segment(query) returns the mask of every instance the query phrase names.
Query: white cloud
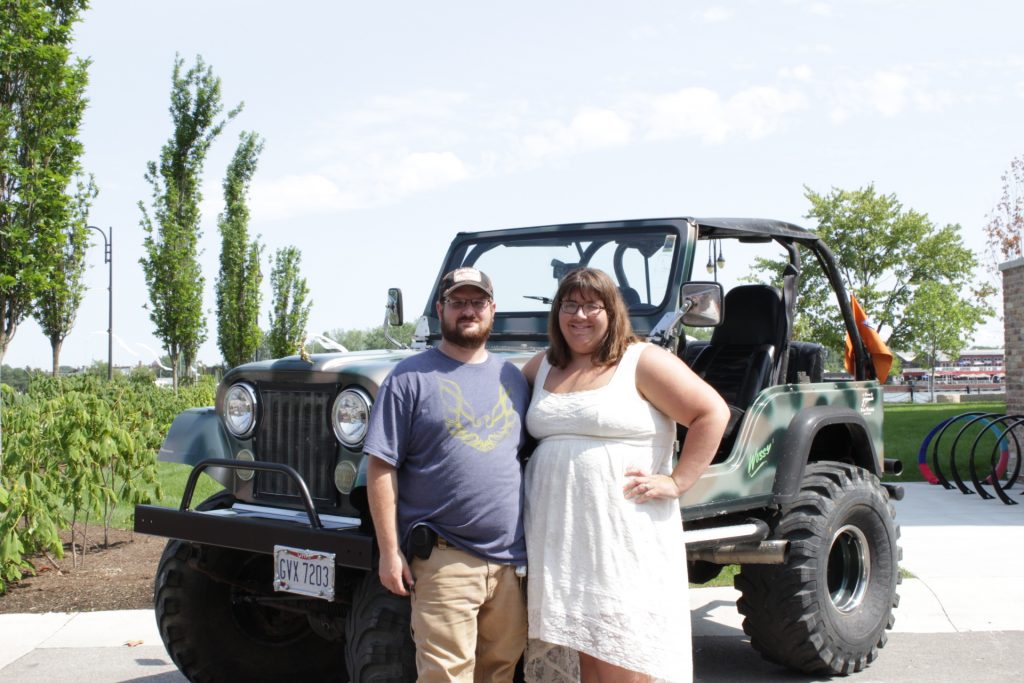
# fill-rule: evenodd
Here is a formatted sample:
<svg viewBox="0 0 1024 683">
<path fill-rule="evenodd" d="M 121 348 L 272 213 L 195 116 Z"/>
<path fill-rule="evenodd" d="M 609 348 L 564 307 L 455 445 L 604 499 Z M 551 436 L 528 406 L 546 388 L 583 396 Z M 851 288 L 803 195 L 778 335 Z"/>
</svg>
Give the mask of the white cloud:
<svg viewBox="0 0 1024 683">
<path fill-rule="evenodd" d="M 887 117 L 895 116 L 903 111 L 907 105 L 909 81 L 905 76 L 892 72 L 878 72 L 866 84 L 867 95 L 868 101 L 872 103 L 875 110 Z"/>
<path fill-rule="evenodd" d="M 829 113 L 829 118 L 832 123 L 837 125 L 841 125 L 847 122 L 851 116 L 851 112 L 846 107 L 840 106 L 834 106 Z"/>
<path fill-rule="evenodd" d="M 779 73 L 781 78 L 807 82 L 813 78 L 813 69 L 808 65 L 803 64 L 792 67 L 785 67 L 781 69 Z"/>
<path fill-rule="evenodd" d="M 589 148 L 615 146 L 628 143 L 630 136 L 630 124 L 617 113 L 609 109 L 587 108 L 579 112 L 573 119 L 569 127 L 570 136 L 579 148 Z"/>
<path fill-rule="evenodd" d="M 632 126 L 622 115 L 611 109 L 605 108 L 587 107 L 579 111 L 568 124 L 549 120 L 540 126 L 541 130 L 524 136 L 522 142 L 529 156 L 535 158 L 541 158 L 578 152 L 590 149 L 626 145 L 630 140 Z"/>
<path fill-rule="evenodd" d="M 337 164 L 320 168 L 317 172 L 288 176 L 267 180 L 255 179 L 250 194 L 251 213 L 254 219 L 277 220 L 310 214 L 357 209 L 386 204 L 415 193 L 434 189 L 469 178 L 471 174 L 466 164 L 453 151 L 438 152 L 418 152 L 399 154 L 368 154 L 348 164 Z"/>
<path fill-rule="evenodd" d="M 683 137 L 696 137 L 708 143 L 720 143 L 733 136 L 741 136 L 751 139 L 761 138 L 779 129 L 786 114 L 805 107 L 805 97 L 799 92 L 784 92 L 774 87 L 760 86 L 741 91 L 725 100 L 716 92 L 703 88 L 687 88 L 680 91 L 651 98 L 648 137 L 655 140 Z"/>
<path fill-rule="evenodd" d="M 728 118 L 733 129 L 751 139 L 762 138 L 776 131 L 781 126 L 784 115 L 804 106 L 804 97 L 796 92 L 786 93 L 772 87 L 756 87 L 738 93 L 729 100 L 728 107 Z"/>
<path fill-rule="evenodd" d="M 701 18 L 708 23 L 721 23 L 729 20 L 734 16 L 734 12 L 730 9 L 722 6 L 711 6 L 703 11 L 701 14 Z"/>
<path fill-rule="evenodd" d="M 268 180 L 255 179 L 250 192 L 250 201 L 251 215 L 256 219 L 276 220 L 325 211 L 348 208 L 355 208 L 359 205 L 350 197 L 346 200 L 335 183 L 323 175 L 311 173 L 310 174 L 294 175 Z"/>
<path fill-rule="evenodd" d="M 400 194 L 405 194 L 432 189 L 468 178 L 469 174 L 466 166 L 458 156 L 451 152 L 412 153 L 400 160 L 394 169 L 393 189 Z"/>
<path fill-rule="evenodd" d="M 835 123 L 840 124 L 859 116 L 880 115 L 889 119 L 909 111 L 934 111 L 948 106 L 953 100 L 949 92 L 929 91 L 926 85 L 926 74 L 918 73 L 911 77 L 915 70 L 905 67 L 877 71 L 860 78 L 834 79 L 828 92 L 821 93 L 821 99 L 830 106 L 830 119 Z"/>
<path fill-rule="evenodd" d="M 923 91 L 917 91 L 913 93 L 911 99 L 916 110 L 933 113 L 940 112 L 955 104 L 958 98 L 951 92 L 943 90 L 933 92 Z"/>
<path fill-rule="evenodd" d="M 655 140 L 682 137 L 698 137 L 707 142 L 721 142 L 728 134 L 728 125 L 725 119 L 724 106 L 718 94 L 706 88 L 686 88 L 674 93 L 653 96 L 651 103 L 651 111 L 648 132 L 648 137 Z"/>
<path fill-rule="evenodd" d="M 455 91 L 429 90 L 421 90 L 402 95 L 377 96 L 372 98 L 364 105 L 356 109 L 345 117 L 360 125 L 388 125 L 409 120 L 410 113 L 414 113 L 416 118 L 421 119 L 442 120 L 447 119 L 467 104 L 469 98 L 466 93 Z"/>
</svg>

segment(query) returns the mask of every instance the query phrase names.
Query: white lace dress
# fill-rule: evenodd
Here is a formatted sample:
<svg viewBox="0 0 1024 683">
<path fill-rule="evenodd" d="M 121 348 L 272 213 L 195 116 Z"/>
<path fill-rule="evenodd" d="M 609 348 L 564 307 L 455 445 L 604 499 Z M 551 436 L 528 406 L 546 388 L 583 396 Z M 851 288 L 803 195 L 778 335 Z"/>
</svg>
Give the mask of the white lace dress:
<svg viewBox="0 0 1024 683">
<path fill-rule="evenodd" d="M 627 350 L 608 385 L 594 390 L 554 394 L 543 389 L 550 367 L 545 358 L 538 371 L 526 423 L 530 433 L 540 441 L 526 469 L 526 532 L 529 564 L 528 603 L 530 645 L 527 651 L 527 682 L 574 681 L 578 675 L 576 651 L 672 683 L 692 680 L 690 620 L 685 557 L 678 501 L 660 500 L 640 504 L 624 497 L 625 472 L 633 467 L 665 475 L 671 471 L 675 423 L 641 397 L 635 386 L 636 365 L 646 344 L 634 344 Z"/>
</svg>

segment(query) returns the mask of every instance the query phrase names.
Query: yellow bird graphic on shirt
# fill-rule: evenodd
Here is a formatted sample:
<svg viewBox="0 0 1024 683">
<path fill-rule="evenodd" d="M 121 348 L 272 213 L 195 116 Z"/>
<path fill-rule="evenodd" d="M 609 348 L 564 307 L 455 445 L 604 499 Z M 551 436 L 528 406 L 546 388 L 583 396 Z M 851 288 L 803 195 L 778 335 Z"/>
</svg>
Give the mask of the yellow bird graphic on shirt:
<svg viewBox="0 0 1024 683">
<path fill-rule="evenodd" d="M 452 380 L 439 378 L 440 387 L 446 410 L 445 424 L 450 434 L 474 449 L 485 453 L 490 452 L 508 436 L 516 426 L 518 418 L 511 400 L 504 386 L 499 384 L 495 405 L 487 414 L 477 417 L 475 410 L 465 399 L 460 385 Z"/>
</svg>

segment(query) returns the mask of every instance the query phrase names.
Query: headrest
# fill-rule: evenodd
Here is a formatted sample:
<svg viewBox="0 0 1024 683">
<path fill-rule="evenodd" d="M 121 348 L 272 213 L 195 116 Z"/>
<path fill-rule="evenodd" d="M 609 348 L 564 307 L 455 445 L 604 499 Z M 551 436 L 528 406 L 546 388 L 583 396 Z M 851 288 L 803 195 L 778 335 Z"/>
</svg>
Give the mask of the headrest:
<svg viewBox="0 0 1024 683">
<path fill-rule="evenodd" d="M 638 292 L 633 287 L 619 287 L 620 292 L 627 308 L 641 304 L 641 299 Z"/>
<path fill-rule="evenodd" d="M 736 286 L 727 293 L 724 300 L 724 319 L 721 325 L 715 328 L 711 340 L 712 345 L 731 345 L 756 346 L 768 344 L 777 345 L 780 341 L 780 332 L 785 321 L 781 295 L 778 289 L 773 286 L 758 284 Z"/>
</svg>

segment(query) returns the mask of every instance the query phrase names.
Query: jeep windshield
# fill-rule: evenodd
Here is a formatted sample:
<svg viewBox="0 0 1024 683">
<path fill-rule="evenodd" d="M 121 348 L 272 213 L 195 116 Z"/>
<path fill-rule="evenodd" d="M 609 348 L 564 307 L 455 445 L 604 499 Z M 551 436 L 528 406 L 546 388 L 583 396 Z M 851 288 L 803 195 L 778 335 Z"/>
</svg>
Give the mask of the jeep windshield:
<svg viewBox="0 0 1024 683">
<path fill-rule="evenodd" d="M 677 262 L 683 255 L 682 245 L 692 229 L 684 220 L 668 220 L 544 227 L 460 234 L 453 243 L 437 281 L 448 270 L 464 266 L 476 267 L 490 276 L 494 284 L 497 308 L 491 346 L 511 344 L 515 348 L 547 345 L 546 321 L 559 281 L 568 271 L 585 266 L 601 269 L 612 277 L 626 301 L 637 333 L 646 334 L 666 310 L 674 310 L 677 298 L 679 269 Z M 425 340 L 434 344 L 439 338 L 439 328 L 432 298 L 428 303 L 417 337 L 424 338 L 424 323 L 430 328 Z"/>
</svg>

